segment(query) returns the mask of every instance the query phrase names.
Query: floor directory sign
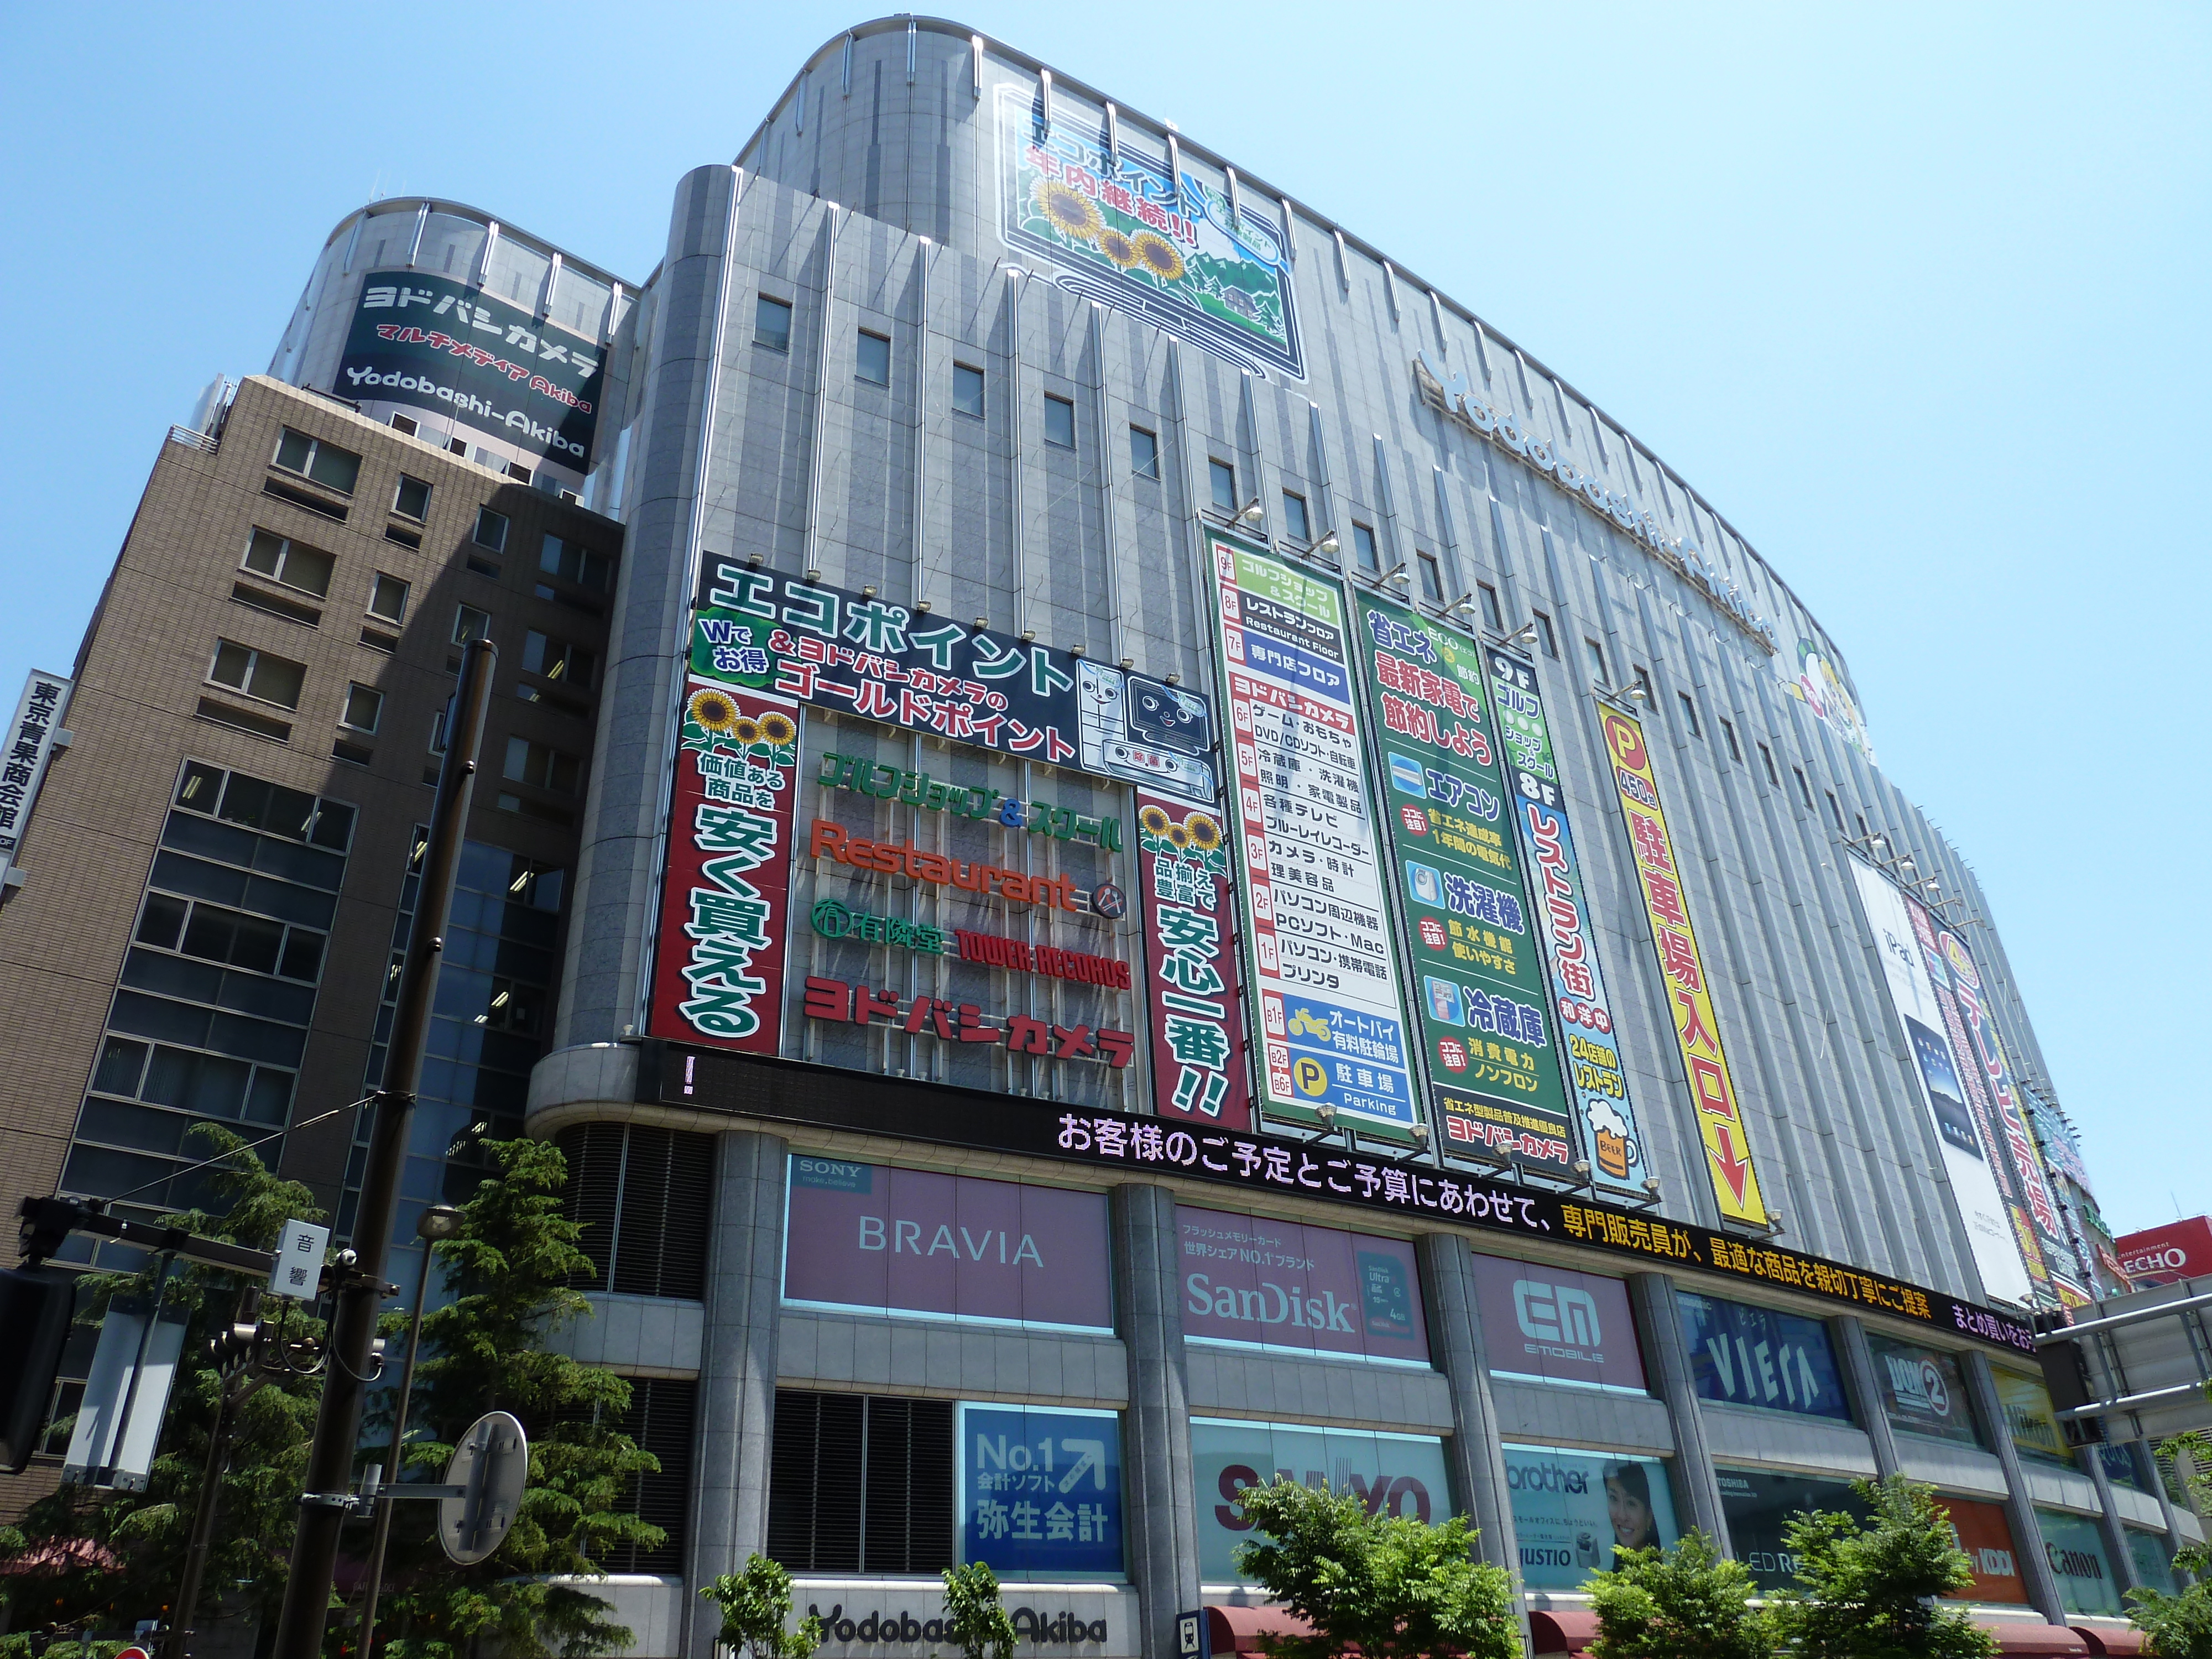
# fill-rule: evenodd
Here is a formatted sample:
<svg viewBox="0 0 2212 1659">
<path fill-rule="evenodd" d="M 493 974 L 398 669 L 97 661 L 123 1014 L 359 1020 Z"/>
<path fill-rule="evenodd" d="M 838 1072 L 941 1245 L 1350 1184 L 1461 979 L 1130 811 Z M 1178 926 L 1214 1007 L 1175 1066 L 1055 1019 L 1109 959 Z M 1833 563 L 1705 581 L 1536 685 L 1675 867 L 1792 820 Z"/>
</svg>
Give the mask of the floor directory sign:
<svg viewBox="0 0 2212 1659">
<path fill-rule="evenodd" d="M 1419 1035 L 1443 1146 L 1571 1177 L 1577 1155 L 1553 1027 L 1546 1012 L 1550 998 L 1500 766 L 1480 646 L 1398 604 L 1364 593 L 1356 599 L 1352 646 L 1381 759 L 1385 834 L 1399 910 L 1408 929 Z"/>
<path fill-rule="evenodd" d="M 1207 543 L 1229 732 L 1241 882 L 1247 906 L 1249 971 L 1264 1047 L 1256 1079 L 1264 1111 L 1305 1123 L 1337 1122 L 1382 1138 L 1413 1140 L 1423 1119 L 1410 1066 L 1400 973 L 1392 948 L 1340 591 L 1243 543 L 1211 532 Z"/>
</svg>

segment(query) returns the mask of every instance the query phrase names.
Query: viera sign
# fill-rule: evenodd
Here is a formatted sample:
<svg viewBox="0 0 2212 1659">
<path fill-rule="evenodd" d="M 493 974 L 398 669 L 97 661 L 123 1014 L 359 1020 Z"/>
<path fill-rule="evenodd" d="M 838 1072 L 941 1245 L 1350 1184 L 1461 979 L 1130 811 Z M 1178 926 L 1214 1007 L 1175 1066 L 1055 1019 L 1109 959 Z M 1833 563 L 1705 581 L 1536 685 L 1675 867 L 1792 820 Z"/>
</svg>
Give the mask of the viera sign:
<svg viewBox="0 0 2212 1659">
<path fill-rule="evenodd" d="M 1695 544 L 1668 534 L 1657 519 L 1622 492 L 1607 489 L 1602 481 L 1575 466 L 1512 413 L 1501 411 L 1473 392 L 1463 374 L 1439 374 L 1423 351 L 1413 360 L 1413 380 L 1420 398 L 1464 428 L 1485 439 L 1574 495 L 1583 498 L 1704 592 L 1747 635 L 1771 653 L 1779 649 L 1773 624 L 1754 612 L 1740 588 L 1705 558 Z"/>
</svg>

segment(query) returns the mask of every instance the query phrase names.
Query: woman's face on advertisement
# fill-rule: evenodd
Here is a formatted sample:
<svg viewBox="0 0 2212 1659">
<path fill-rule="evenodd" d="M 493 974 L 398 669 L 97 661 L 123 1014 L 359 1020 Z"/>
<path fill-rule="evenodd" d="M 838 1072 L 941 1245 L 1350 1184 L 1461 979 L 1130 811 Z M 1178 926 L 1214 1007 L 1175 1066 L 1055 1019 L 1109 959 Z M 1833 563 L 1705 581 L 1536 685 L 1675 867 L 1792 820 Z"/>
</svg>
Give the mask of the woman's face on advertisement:
<svg viewBox="0 0 2212 1659">
<path fill-rule="evenodd" d="M 1649 1504 L 1626 1490 L 1617 1480 L 1608 1479 L 1606 1482 L 1608 1516 L 1618 1546 L 1624 1547 L 1647 1547 L 1652 1543 L 1653 1519 Z"/>
</svg>

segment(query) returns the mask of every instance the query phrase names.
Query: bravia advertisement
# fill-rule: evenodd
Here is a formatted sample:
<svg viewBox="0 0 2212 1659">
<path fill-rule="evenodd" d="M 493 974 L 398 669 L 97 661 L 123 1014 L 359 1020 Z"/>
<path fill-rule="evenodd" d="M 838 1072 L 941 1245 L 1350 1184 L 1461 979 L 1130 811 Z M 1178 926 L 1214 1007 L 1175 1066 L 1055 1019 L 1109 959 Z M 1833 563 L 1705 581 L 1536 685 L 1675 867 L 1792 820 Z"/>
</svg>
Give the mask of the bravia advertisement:
<svg viewBox="0 0 2212 1659">
<path fill-rule="evenodd" d="M 1530 1589 L 1575 1590 L 1593 1571 L 1613 1570 L 1618 1549 L 1663 1547 L 1679 1538 L 1666 1465 L 1660 1459 L 1634 1455 L 1612 1456 L 1569 1449 L 1506 1444 L 1503 1451 L 1523 1580 Z"/>
<path fill-rule="evenodd" d="M 783 1295 L 787 1304 L 1075 1330 L 1112 1330 L 1107 1200 L 1103 1194 L 793 1154 L 790 1161 Z"/>
<path fill-rule="evenodd" d="M 1183 1331 L 1186 1338 L 1425 1364 L 1429 1353 L 1413 1245 L 1407 1242 L 1179 1205 Z"/>
<path fill-rule="evenodd" d="M 1502 769 L 1547 969 L 1554 1018 L 1569 1091 L 1593 1178 L 1601 1188 L 1639 1193 L 1650 1173 L 1614 1030 L 1614 1021 L 1561 778 L 1533 665 L 1494 646 L 1485 650 L 1492 710 L 1502 748 Z"/>
<path fill-rule="evenodd" d="M 1334 1123 L 1384 1139 L 1411 1142 L 1422 1121 L 1408 1050 L 1403 997 L 1385 903 L 1386 872 L 1374 823 L 1340 592 L 1265 554 L 1212 532 L 1207 538 L 1235 775 L 1231 781 L 1249 928 L 1247 961 L 1263 1053 L 1255 1079 L 1264 1109 L 1303 1124 Z"/>
<path fill-rule="evenodd" d="M 1237 1501 L 1243 1489 L 1282 1480 L 1358 1497 L 1370 1514 L 1441 1523 L 1456 1512 L 1451 1497 L 1443 1441 L 1432 1437 L 1197 1418 L 1190 1425 L 1197 1498 L 1200 1580 L 1206 1586 L 1247 1583 L 1234 1560 L 1239 1544 L 1262 1541 Z"/>
<path fill-rule="evenodd" d="M 1554 1029 L 1545 1011 L 1550 1000 L 1503 780 L 1480 647 L 1405 607 L 1360 595 L 1352 641 L 1387 783 L 1383 818 L 1400 912 L 1413 947 L 1418 1015 L 1431 1103 L 1444 1149 L 1570 1176 L 1577 1156 Z"/>
<path fill-rule="evenodd" d="M 1854 858 L 1850 867 L 1883 970 L 1911 1075 L 1938 1138 L 1953 1198 L 1987 1294 L 2003 1300 L 2026 1304 L 2032 1299 L 2032 1283 L 1989 1160 L 1995 1148 L 1984 1144 L 1967 1102 L 1960 1058 L 1953 1052 L 1905 897 L 1881 872 Z"/>
<path fill-rule="evenodd" d="M 603 353 L 597 343 L 536 319 L 532 313 L 450 278 L 408 269 L 367 275 L 333 388 L 355 401 L 398 404 L 435 412 L 580 474 L 588 464 L 604 383 Z"/>
<path fill-rule="evenodd" d="M 1715 1472 L 1733 1553 L 1747 1568 L 1761 1590 L 1770 1592 L 1792 1587 L 1802 1559 L 1788 1547 L 1787 1525 L 1803 1511 L 1825 1511 L 1845 1514 L 1863 1525 L 1871 1517 L 1871 1508 L 1846 1482 L 1819 1480 L 1796 1474 L 1717 1467 Z"/>
<path fill-rule="evenodd" d="M 1192 169 L 1133 147 L 1126 127 L 1113 137 L 1078 114 L 1040 122 L 1032 90 L 1022 85 L 1000 88 L 997 112 L 1002 237 L 1011 246 L 1044 256 L 1064 289 L 1103 302 L 1271 378 L 1269 368 L 1304 379 L 1293 310 L 1291 264 L 1276 204 L 1232 196 Z"/>
<path fill-rule="evenodd" d="M 988 1565 L 1001 1579 L 1038 1580 L 1119 1577 L 1126 1570 L 1118 1413 L 963 1403 L 957 1408 L 962 1561 Z"/>
<path fill-rule="evenodd" d="M 1767 1220 L 1745 1124 L 1723 1048 L 1715 1010 L 1642 727 L 1636 719 L 1607 707 L 1601 709 L 1601 720 L 1662 975 L 1668 988 L 1674 1031 L 1707 1157 L 1707 1172 L 1723 1216 L 1764 1226 Z"/>
<path fill-rule="evenodd" d="M 1683 1337 L 1690 1354 L 1694 1389 L 1705 1400 L 1850 1422 L 1850 1410 L 1826 1328 L 1821 1322 L 1765 1308 L 1677 1291 Z"/>
<path fill-rule="evenodd" d="M 1618 1279 L 1477 1254 L 1472 1256 L 1488 1367 L 1497 1376 L 1644 1392 L 1646 1382 L 1626 1283 Z"/>
</svg>

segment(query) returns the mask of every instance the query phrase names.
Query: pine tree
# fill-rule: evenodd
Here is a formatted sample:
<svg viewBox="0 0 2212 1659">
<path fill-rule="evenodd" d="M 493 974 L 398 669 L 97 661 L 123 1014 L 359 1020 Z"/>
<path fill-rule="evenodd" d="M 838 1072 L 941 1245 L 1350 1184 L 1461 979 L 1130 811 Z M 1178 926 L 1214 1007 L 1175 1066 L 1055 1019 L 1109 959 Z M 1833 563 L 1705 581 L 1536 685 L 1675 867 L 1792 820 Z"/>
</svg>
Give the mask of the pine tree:
<svg viewBox="0 0 2212 1659">
<path fill-rule="evenodd" d="M 1247 1519 L 1270 1541 L 1240 1545 L 1237 1565 L 1292 1613 L 1313 1625 L 1313 1637 L 1266 1638 L 1268 1652 L 1283 1659 L 1329 1659 L 1355 1644 L 1364 1659 L 1517 1659 L 1522 1650 L 1507 1571 L 1474 1559 L 1474 1528 L 1462 1516 L 1436 1527 L 1416 1519 L 1372 1515 L 1358 1495 L 1307 1488 L 1279 1479 L 1269 1486 L 1245 1488 L 1238 1500 Z"/>
<path fill-rule="evenodd" d="M 1599 1620 L 1599 1637 L 1592 1650 L 1596 1659 L 1764 1659 L 1773 1651 L 1763 1613 L 1750 1604 L 1758 1587 L 1744 1565 L 1720 1555 L 1706 1534 L 1692 1528 L 1671 1549 L 1620 1550 L 1613 1570 L 1594 1573 L 1585 1584 Z"/>
<path fill-rule="evenodd" d="M 1974 1625 L 1965 1609 L 1937 1600 L 1972 1584 L 1972 1565 L 1932 1488 L 1894 1474 L 1881 1482 L 1855 1480 L 1852 1489 L 1871 1506 L 1870 1521 L 1863 1527 L 1850 1516 L 1826 1511 L 1801 1512 L 1785 1528 L 1786 1547 L 1802 1559 L 1796 1578 L 1804 1589 L 1785 1592 L 1770 1605 L 1776 1633 L 1799 1659 L 1984 1659 L 1998 1652 L 1994 1638 Z"/>
<path fill-rule="evenodd" d="M 487 1411 L 507 1410 L 522 1421 L 530 1435 L 529 1480 L 516 1522 L 498 1552 L 472 1568 L 451 1565 L 434 1541 L 433 1504 L 410 1501 L 397 1506 L 376 1636 L 386 1659 L 462 1659 L 477 1638 L 495 1638 L 504 1659 L 579 1656 L 629 1644 L 631 1632 L 611 1620 L 611 1603 L 568 1579 L 592 1577 L 609 1551 L 632 1545 L 654 1548 L 665 1536 L 633 1513 L 637 1479 L 659 1465 L 616 1426 L 629 1404 L 630 1385 L 614 1373 L 546 1350 L 546 1338 L 589 1310 L 572 1281 L 589 1269 L 580 1225 L 560 1214 L 566 1161 L 551 1143 L 520 1139 L 485 1145 L 496 1171 L 464 1206 L 458 1235 L 434 1246 L 453 1301 L 426 1316 L 404 1460 L 409 1474 L 437 1480 L 466 1427 Z M 386 1329 L 403 1331 L 404 1320 L 393 1315 Z"/>
<path fill-rule="evenodd" d="M 0 1656 L 23 1659 L 52 1632 L 87 1628 L 128 1634 L 139 1620 L 172 1618 L 223 1383 L 209 1355 L 210 1338 L 232 1321 L 244 1279 L 237 1274 L 188 1266 L 170 1275 L 163 1306 L 189 1311 L 185 1336 L 160 1443 L 144 1492 L 131 1492 L 64 1486 L 33 1504 L 17 1527 L 0 1528 L 0 1559 L 68 1553 L 79 1563 L 59 1573 L 34 1571 L 0 1579 L 0 1605 L 7 1611 Z M 220 1616 L 272 1620 L 283 1593 L 297 1499 L 320 1389 L 315 1378 L 283 1377 L 250 1383 L 231 1413 L 230 1444 L 197 1628 L 204 1632 Z M 322 1219 L 306 1187 L 277 1178 L 234 1133 L 204 1124 L 194 1133 L 221 1162 L 209 1172 L 210 1209 L 173 1215 L 168 1221 L 189 1232 L 264 1249 L 273 1249 L 286 1218 Z M 86 1288 L 84 1322 L 96 1324 L 112 1295 L 151 1293 L 155 1270 L 136 1275 L 100 1274 Z M 319 1343 L 323 1326 L 292 1308 L 284 1318 L 287 1339 Z"/>
</svg>

